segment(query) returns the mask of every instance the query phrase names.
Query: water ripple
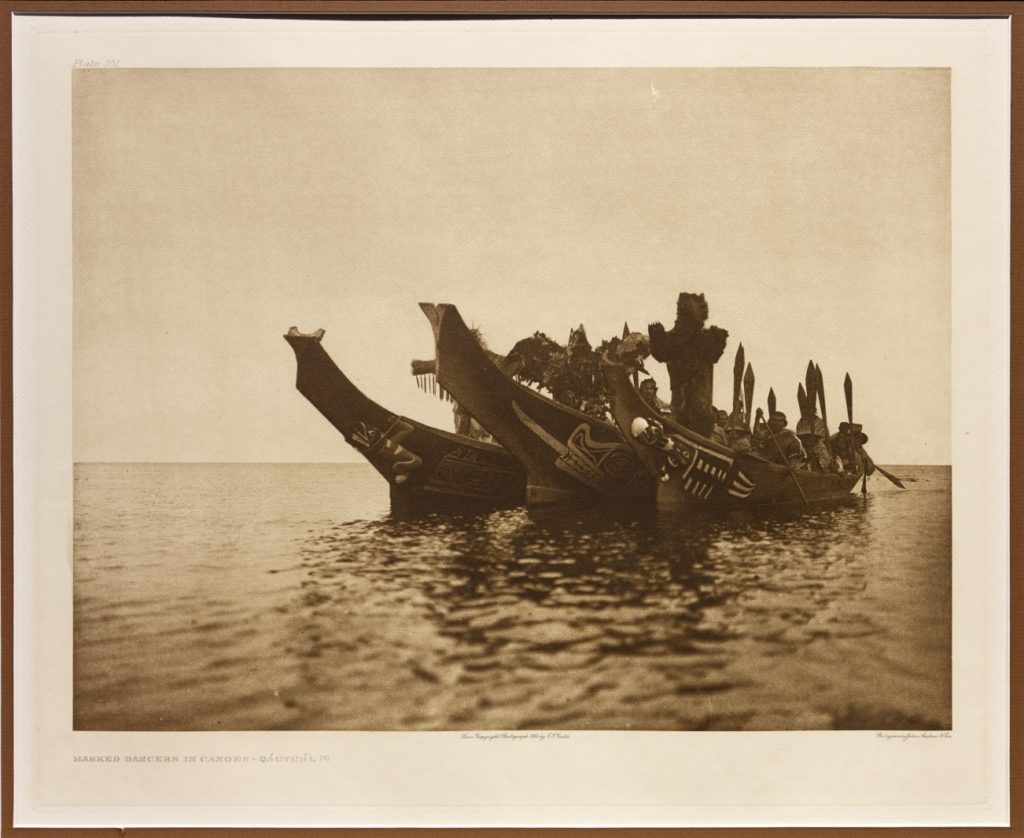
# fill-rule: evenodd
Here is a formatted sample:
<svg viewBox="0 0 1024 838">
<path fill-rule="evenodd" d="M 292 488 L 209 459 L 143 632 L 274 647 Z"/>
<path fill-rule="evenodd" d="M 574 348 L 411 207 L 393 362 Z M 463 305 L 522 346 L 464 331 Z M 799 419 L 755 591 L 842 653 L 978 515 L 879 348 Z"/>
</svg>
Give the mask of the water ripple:
<svg viewBox="0 0 1024 838">
<path fill-rule="evenodd" d="M 75 559 L 75 725 L 83 729 L 376 729 L 545 728 L 644 729 L 789 729 L 894 726 L 940 727 L 949 725 L 949 471 L 918 469 L 912 493 L 880 492 L 826 509 L 703 515 L 662 507 L 641 515 L 579 509 L 529 512 L 518 509 L 462 515 L 393 516 L 380 508 L 335 515 L 381 488 L 370 470 L 346 472 L 345 482 L 328 479 L 327 467 L 164 467 L 158 472 L 90 467 L 90 480 L 76 484 Z M 323 490 L 311 504 L 310 479 Z"/>
</svg>

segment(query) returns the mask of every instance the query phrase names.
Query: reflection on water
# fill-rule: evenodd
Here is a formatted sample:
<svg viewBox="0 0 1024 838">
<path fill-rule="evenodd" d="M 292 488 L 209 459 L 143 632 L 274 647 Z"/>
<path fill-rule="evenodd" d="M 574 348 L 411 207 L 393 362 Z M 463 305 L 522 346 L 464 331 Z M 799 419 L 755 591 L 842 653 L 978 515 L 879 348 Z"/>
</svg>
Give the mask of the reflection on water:
<svg viewBox="0 0 1024 838">
<path fill-rule="evenodd" d="M 161 670 L 138 678 L 135 702 L 113 701 L 96 664 L 99 656 L 139 655 L 109 634 L 91 629 L 92 540 L 76 537 L 76 726 L 141 728 L 502 729 L 518 728 L 675 729 L 941 728 L 950 726 L 949 470 L 921 469 L 913 494 L 881 491 L 826 508 L 698 515 L 665 505 L 640 515 L 589 509 L 394 516 L 384 511 L 347 520 L 282 509 L 273 549 L 251 537 L 238 545 L 252 580 L 229 590 L 242 562 L 183 571 L 222 603 L 217 618 L 188 626 L 158 617 L 142 665 Z M 185 683 L 178 694 L 167 686 L 176 677 Z M 216 637 L 215 652 L 201 645 Z"/>
<path fill-rule="evenodd" d="M 855 627 L 833 605 L 864 587 L 865 504 L 857 499 L 845 506 L 822 511 L 690 518 L 677 514 L 630 518 L 591 511 L 575 513 L 507 511 L 473 517 L 428 516 L 417 520 L 384 519 L 355 528 L 338 525 L 308 541 L 301 554 L 316 601 L 299 622 L 308 639 L 333 636 L 355 619 L 352 587 L 365 587 L 388 603 L 375 603 L 371 612 L 415 610 L 398 624 L 411 631 L 413 619 L 427 621 L 420 629 L 431 641 L 425 648 L 395 635 L 390 618 L 356 638 L 355 648 L 341 656 L 356 666 L 368 664 L 383 645 L 407 650 L 405 683 L 393 684 L 406 698 L 405 715 L 391 721 L 401 727 L 694 728 L 747 726 L 761 710 L 717 696 L 748 690 L 767 677 L 774 658 L 818 638 L 870 631 L 870 621 L 858 620 Z"/>
</svg>

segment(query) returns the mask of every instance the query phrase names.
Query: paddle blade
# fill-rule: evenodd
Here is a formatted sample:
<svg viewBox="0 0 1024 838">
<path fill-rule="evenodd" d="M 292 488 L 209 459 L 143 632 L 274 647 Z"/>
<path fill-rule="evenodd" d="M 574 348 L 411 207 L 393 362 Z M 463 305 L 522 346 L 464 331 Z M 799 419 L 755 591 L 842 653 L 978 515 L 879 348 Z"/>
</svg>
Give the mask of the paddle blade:
<svg viewBox="0 0 1024 838">
<path fill-rule="evenodd" d="M 827 429 L 828 424 L 827 419 L 827 413 L 825 396 L 822 372 L 819 365 L 815 365 L 815 388 L 818 401 L 820 405 L 821 413 L 823 422 L 826 428 L 826 436 L 828 432 Z"/>
<path fill-rule="evenodd" d="M 743 380 L 744 390 L 745 416 L 748 429 L 750 428 L 752 419 L 753 411 L 752 406 L 755 381 L 755 376 L 752 367 L 748 362 Z"/>
<path fill-rule="evenodd" d="M 622 336 L 623 341 L 630 336 L 630 331 L 628 326 L 628 322 L 624 322 L 624 326 Z"/>
<path fill-rule="evenodd" d="M 772 388 L 770 387 L 767 400 L 768 406 L 768 412 L 769 418 L 776 413 L 776 403 L 777 405 L 776 397 Z"/>
<path fill-rule="evenodd" d="M 742 342 L 738 348 L 734 364 L 733 377 L 734 381 L 733 394 L 733 415 L 738 416 L 741 409 L 741 391 L 745 360 Z"/>
<path fill-rule="evenodd" d="M 734 380 L 742 380 L 745 367 L 745 354 L 743 345 L 740 343 L 736 353 L 734 364 Z"/>
<path fill-rule="evenodd" d="M 805 393 L 808 398 L 810 410 L 815 413 L 817 412 L 816 399 L 816 370 L 812 361 L 809 361 L 805 375 Z"/>
<path fill-rule="evenodd" d="M 853 392 L 852 381 L 849 373 L 847 373 L 844 382 L 844 390 L 848 417 L 848 421 L 853 425 Z"/>
<path fill-rule="evenodd" d="M 906 488 L 902 482 L 896 477 L 875 464 L 875 469 L 895 485 L 899 488 L 904 489 Z"/>
<path fill-rule="evenodd" d="M 803 383 L 798 384 L 797 399 L 800 414 L 802 418 L 808 414 L 808 407 L 807 396 Z"/>
</svg>

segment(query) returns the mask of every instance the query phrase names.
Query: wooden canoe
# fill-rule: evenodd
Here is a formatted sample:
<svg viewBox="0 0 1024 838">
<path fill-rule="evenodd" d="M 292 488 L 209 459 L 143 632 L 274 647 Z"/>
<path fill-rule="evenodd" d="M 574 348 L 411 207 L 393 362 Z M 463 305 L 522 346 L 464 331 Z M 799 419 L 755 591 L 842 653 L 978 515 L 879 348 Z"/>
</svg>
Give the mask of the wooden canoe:
<svg viewBox="0 0 1024 838">
<path fill-rule="evenodd" d="M 643 462 L 649 474 L 666 478 L 660 481 L 663 489 L 685 504 L 713 508 L 737 508 L 776 504 L 814 503 L 847 497 L 859 479 L 859 474 L 831 474 L 798 469 L 792 470 L 750 453 L 736 452 L 680 425 L 647 405 L 629 379 L 628 372 L 623 366 L 605 361 L 603 368 L 612 400 L 612 409 L 616 421 L 637 457 Z M 646 444 L 633 436 L 631 430 L 637 418 L 660 423 L 672 444 L 672 462 L 660 447 Z"/>
<path fill-rule="evenodd" d="M 341 371 L 321 345 L 323 330 L 307 335 L 292 327 L 284 337 L 295 352 L 297 364 L 296 387 L 344 437 L 346 441 L 359 451 L 389 483 L 392 507 L 409 508 L 424 506 L 458 509 L 470 505 L 508 506 L 521 504 L 525 496 L 525 470 L 514 457 L 501 447 L 443 431 L 395 414 L 368 398 Z"/>
<path fill-rule="evenodd" d="M 453 305 L 420 303 L 434 330 L 438 381 L 470 415 L 527 468 L 527 504 L 534 505 L 578 500 L 653 501 L 656 483 L 614 425 L 576 411 L 521 384 L 502 372 L 488 357 Z"/>
</svg>

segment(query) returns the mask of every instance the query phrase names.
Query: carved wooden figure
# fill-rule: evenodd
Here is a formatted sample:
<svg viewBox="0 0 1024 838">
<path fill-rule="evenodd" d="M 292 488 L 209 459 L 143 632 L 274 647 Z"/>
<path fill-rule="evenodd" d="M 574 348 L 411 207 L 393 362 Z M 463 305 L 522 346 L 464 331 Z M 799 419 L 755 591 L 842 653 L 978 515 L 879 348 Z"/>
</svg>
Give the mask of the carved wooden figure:
<svg viewBox="0 0 1024 838">
<path fill-rule="evenodd" d="M 671 404 L 673 415 L 679 423 L 705 436 L 710 436 L 716 419 L 712 409 L 714 365 L 723 354 L 729 332 L 716 326 L 705 327 L 709 310 L 704 295 L 684 292 L 678 296 L 675 325 L 668 332 L 659 321 L 648 326 L 651 356 L 667 365 L 669 373 L 672 397 Z"/>
</svg>

